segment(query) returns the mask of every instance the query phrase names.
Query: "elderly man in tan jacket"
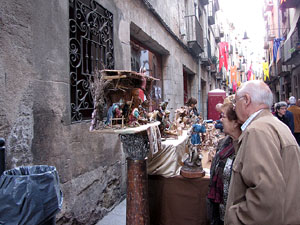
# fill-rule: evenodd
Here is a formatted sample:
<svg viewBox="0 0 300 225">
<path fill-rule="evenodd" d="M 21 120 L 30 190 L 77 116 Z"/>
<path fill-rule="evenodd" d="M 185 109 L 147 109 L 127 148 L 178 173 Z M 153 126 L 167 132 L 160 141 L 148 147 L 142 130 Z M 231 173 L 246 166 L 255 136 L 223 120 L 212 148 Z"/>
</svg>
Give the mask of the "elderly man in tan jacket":
<svg viewBox="0 0 300 225">
<path fill-rule="evenodd" d="M 239 146 L 233 168 L 226 209 L 225 220 L 225 224 L 229 224 L 236 225 L 241 224 L 274 225 L 300 224 L 300 151 L 297 143 L 289 128 L 270 113 L 270 109 L 273 101 L 272 93 L 268 86 L 262 81 L 249 81 L 242 84 L 235 96 L 235 108 L 238 118 L 242 124 L 242 133 L 239 138 Z"/>
</svg>

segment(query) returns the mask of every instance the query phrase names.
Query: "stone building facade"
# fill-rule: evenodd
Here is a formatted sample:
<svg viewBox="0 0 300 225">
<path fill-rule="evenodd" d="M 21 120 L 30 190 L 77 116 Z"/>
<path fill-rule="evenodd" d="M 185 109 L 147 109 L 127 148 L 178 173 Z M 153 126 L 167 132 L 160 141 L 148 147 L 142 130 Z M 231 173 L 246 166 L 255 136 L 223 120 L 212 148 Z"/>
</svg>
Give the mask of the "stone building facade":
<svg viewBox="0 0 300 225">
<path fill-rule="evenodd" d="M 270 0 L 266 1 L 265 0 L 264 15 L 266 29 L 265 44 L 264 46 L 265 50 L 265 57 L 269 64 L 270 72 L 270 80 L 267 81 L 275 97 L 275 102 L 287 100 L 290 96 L 295 96 L 298 100 L 300 97 L 300 42 L 300 2 L 297 0 L 287 0 L 283 1 L 277 0 Z M 277 48 L 275 46 L 275 39 L 279 43 Z M 273 48 L 278 49 L 276 53 L 274 52 Z"/>
<path fill-rule="evenodd" d="M 93 106 L 88 89 L 88 79 L 92 76 L 95 69 L 103 69 L 138 70 L 143 67 L 149 75 L 159 78 L 153 90 L 152 97 L 157 102 L 167 100 L 171 111 L 183 105 L 186 99 L 192 96 L 198 99 L 198 108 L 206 116 L 207 92 L 212 89 L 222 88 L 222 82 L 213 68 L 213 54 L 217 55 L 217 44 L 219 40 L 218 25 L 214 20 L 218 7 L 218 0 L 196 0 L 192 1 L 170 0 L 162 1 L 152 0 L 44 0 L 1 0 L 0 15 L 0 85 L 1 91 L 0 136 L 6 138 L 6 168 L 39 164 L 52 165 L 57 168 L 64 197 L 63 209 L 57 216 L 57 224 L 93 224 L 101 218 L 125 197 L 126 187 L 126 164 L 118 135 L 93 133 L 89 132 L 90 119 Z"/>
</svg>

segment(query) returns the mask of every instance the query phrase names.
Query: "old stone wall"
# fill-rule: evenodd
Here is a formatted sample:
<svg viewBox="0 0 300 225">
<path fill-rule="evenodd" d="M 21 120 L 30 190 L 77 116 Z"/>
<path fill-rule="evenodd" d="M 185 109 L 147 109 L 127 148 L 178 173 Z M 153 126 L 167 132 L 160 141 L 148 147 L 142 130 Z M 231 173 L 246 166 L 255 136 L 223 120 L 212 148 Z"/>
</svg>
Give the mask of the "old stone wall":
<svg viewBox="0 0 300 225">
<path fill-rule="evenodd" d="M 295 96 L 297 100 L 298 99 L 300 98 L 300 86 L 299 88 L 300 84 L 300 65 L 299 65 L 297 66 L 292 70 L 291 83 L 292 88 L 291 93 L 292 91 L 291 95 Z"/>
<path fill-rule="evenodd" d="M 89 133 L 89 121 L 72 124 L 70 109 L 69 45 L 69 0 L 0 0 L 0 89 L 1 93 L 0 102 L 0 136 L 7 140 L 6 165 L 7 169 L 19 166 L 42 164 L 55 166 L 59 173 L 64 199 L 63 209 L 57 216 L 57 224 L 94 224 L 125 197 L 126 184 L 126 170 L 125 159 L 118 136 L 109 134 Z M 183 65 L 197 76 L 199 68 L 197 62 L 187 50 L 182 47 L 162 25 L 147 8 L 142 0 L 106 0 L 97 2 L 114 14 L 114 47 L 115 69 L 131 70 L 130 53 L 130 40 L 132 25 L 141 29 L 151 43 L 159 49 L 163 49 L 163 98 L 170 101 L 169 108 L 175 109 L 183 105 Z M 176 4 L 180 1 L 167 0 L 167 10 L 160 10 L 158 1 L 151 1 L 163 20 L 180 39 L 179 21 L 175 21 L 179 9 Z M 197 96 L 198 90 L 198 76 L 193 80 L 192 95 Z M 171 10 L 171 18 L 165 16 Z"/>
<path fill-rule="evenodd" d="M 184 24 L 185 16 L 185 12 L 188 11 L 185 7 L 185 5 L 184 1 L 178 0 L 169 1 L 169 0 L 164 1 L 164 4 L 161 4 L 161 2 L 156 0 L 148 0 L 148 1 L 151 5 L 158 13 L 175 34 L 181 39 L 184 40 L 184 36 L 181 36 L 182 33 L 180 32 L 181 26 L 185 26 Z M 192 5 L 193 5 L 192 1 L 188 2 Z"/>
<path fill-rule="evenodd" d="M 0 0 L 0 87 L 1 91 L 0 104 L 1 109 L 0 118 L 0 135 L 6 139 L 6 168 L 38 164 L 52 165 L 57 168 L 64 197 L 63 209 L 57 216 L 57 224 L 94 224 L 124 198 L 126 185 L 125 160 L 118 136 L 89 133 L 89 122 L 71 124 L 70 115 L 69 48 L 69 41 L 68 0 L 53 0 L 49 1 L 37 0 L 20 1 L 16 0 Z M 116 22 L 115 59 L 117 67 L 122 68 L 121 44 L 118 38 L 118 22 Z M 118 12 L 114 11 L 116 21 L 118 20 Z"/>
<path fill-rule="evenodd" d="M 116 4 L 120 11 L 122 11 L 121 22 L 124 26 L 133 23 L 143 31 L 147 36 L 145 43 L 150 42 L 154 42 L 162 48 L 166 50 L 169 54 L 163 55 L 163 98 L 170 101 L 168 107 L 175 110 L 175 109 L 180 107 L 184 104 L 183 77 L 183 65 L 184 65 L 195 74 L 198 74 L 198 67 L 197 60 L 185 49 L 170 34 L 161 23 L 145 5 L 143 0 L 137 1 L 127 1 L 115 0 Z M 172 31 L 176 35 L 179 34 L 178 22 L 179 18 L 175 16 L 178 14 L 178 1 L 167 0 L 162 5 L 157 1 L 149 1 L 152 7 L 159 15 L 163 21 Z M 129 43 L 130 39 L 130 35 L 126 41 L 124 37 L 122 37 L 122 43 Z M 167 15 L 170 15 L 174 17 L 172 20 L 168 19 L 164 19 L 171 17 Z M 193 94 L 197 93 L 198 89 L 196 90 L 193 89 Z M 162 8 L 166 8 L 167 6 L 168 10 L 162 10 Z M 176 17 L 177 21 L 171 23 Z M 130 56 L 126 59 L 130 62 Z M 193 85 L 197 87 L 197 81 Z M 180 3 L 180 7 L 182 7 L 182 3 Z M 182 38 L 178 35 L 178 39 Z M 130 65 L 128 62 L 124 64 Z"/>
</svg>

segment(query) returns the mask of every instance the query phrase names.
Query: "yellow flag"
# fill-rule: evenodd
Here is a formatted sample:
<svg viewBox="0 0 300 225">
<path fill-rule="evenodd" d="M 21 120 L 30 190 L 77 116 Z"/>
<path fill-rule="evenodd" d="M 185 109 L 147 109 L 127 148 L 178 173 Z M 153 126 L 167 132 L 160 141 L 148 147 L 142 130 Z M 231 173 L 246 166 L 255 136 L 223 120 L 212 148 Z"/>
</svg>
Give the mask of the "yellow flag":
<svg viewBox="0 0 300 225">
<path fill-rule="evenodd" d="M 269 67 L 268 62 L 263 62 L 262 64 L 263 66 L 264 80 L 265 81 L 267 77 L 270 81 L 269 74 Z"/>
</svg>

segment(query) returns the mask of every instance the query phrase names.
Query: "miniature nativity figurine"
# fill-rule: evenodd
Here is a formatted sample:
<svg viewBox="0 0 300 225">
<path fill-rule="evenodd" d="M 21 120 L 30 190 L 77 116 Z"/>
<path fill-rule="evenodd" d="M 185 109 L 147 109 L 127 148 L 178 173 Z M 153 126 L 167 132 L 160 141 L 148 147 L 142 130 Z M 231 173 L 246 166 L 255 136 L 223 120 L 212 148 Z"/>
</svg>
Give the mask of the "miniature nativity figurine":
<svg viewBox="0 0 300 225">
<path fill-rule="evenodd" d="M 206 132 L 206 129 L 205 124 L 198 123 L 201 121 L 198 117 L 197 123 L 193 124 L 192 127 L 190 139 L 189 150 L 189 157 L 184 161 L 184 165 L 181 169 L 181 175 L 187 178 L 204 177 L 205 173 L 202 166 L 202 160 L 203 156 L 202 156 L 200 147 L 202 142 L 200 135 L 201 134 Z"/>
<path fill-rule="evenodd" d="M 208 161 L 211 161 L 214 156 L 216 152 L 217 146 L 219 142 L 220 139 L 224 138 L 224 133 L 221 132 L 221 130 L 216 128 L 216 121 L 209 120 L 205 120 L 204 122 L 206 127 L 205 139 L 202 144 L 201 149 L 208 152 Z"/>
<path fill-rule="evenodd" d="M 195 98 L 191 97 L 192 98 L 189 98 L 186 104 L 187 108 L 188 106 L 189 115 L 191 116 L 196 115 L 194 116 L 199 116 L 199 115 L 198 111 L 196 107 L 197 103 L 197 100 Z"/>
<path fill-rule="evenodd" d="M 170 130 L 171 128 L 170 113 L 170 111 L 169 110 L 165 110 L 165 116 L 162 122 L 162 127 L 163 125 L 164 132 Z"/>
<path fill-rule="evenodd" d="M 193 124 L 192 127 L 191 140 L 191 144 L 197 148 L 198 149 L 200 149 L 201 141 L 201 139 L 200 134 L 201 134 L 206 132 L 206 128 L 204 124 L 203 124 L 195 123 L 197 124 Z"/>
<path fill-rule="evenodd" d="M 160 106 L 156 115 L 156 120 L 162 123 L 159 126 L 159 127 L 162 137 L 165 136 L 164 133 L 164 128 L 163 121 L 165 118 L 165 113 L 168 103 L 167 101 L 160 103 Z"/>
<path fill-rule="evenodd" d="M 122 109 L 123 103 L 115 103 L 108 109 L 107 118 L 105 122 L 106 125 L 108 125 L 112 123 L 112 119 L 117 118 L 123 117 L 122 116 Z"/>
<path fill-rule="evenodd" d="M 133 127 L 138 126 L 142 124 L 146 124 L 148 121 L 146 117 L 144 117 L 144 112 L 142 106 L 140 106 L 142 105 L 138 106 L 138 108 L 134 108 L 129 116 L 129 126 Z"/>
</svg>

